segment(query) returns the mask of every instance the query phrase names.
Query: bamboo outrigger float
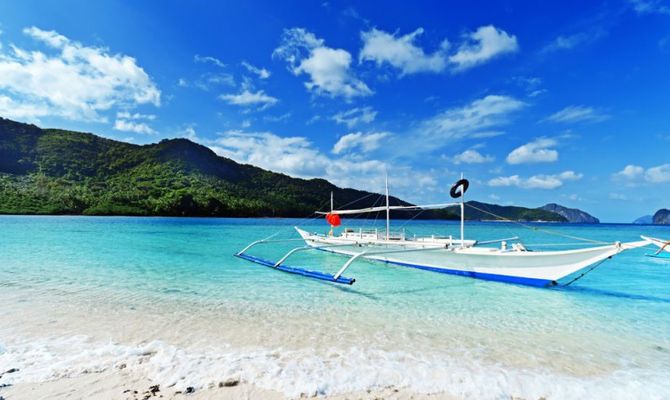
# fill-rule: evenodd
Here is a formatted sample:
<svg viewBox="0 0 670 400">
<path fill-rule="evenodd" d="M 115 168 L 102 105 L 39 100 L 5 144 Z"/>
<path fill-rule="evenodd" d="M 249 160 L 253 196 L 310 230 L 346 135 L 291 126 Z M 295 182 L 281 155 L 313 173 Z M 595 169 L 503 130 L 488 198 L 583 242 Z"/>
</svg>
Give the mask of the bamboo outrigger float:
<svg viewBox="0 0 670 400">
<path fill-rule="evenodd" d="M 461 199 L 456 203 L 451 203 L 409 206 L 390 206 L 387 178 L 386 189 L 386 205 L 352 210 L 334 210 L 331 194 L 331 212 L 316 212 L 325 215 L 331 226 L 331 231 L 327 235 L 308 232 L 295 226 L 300 239 L 274 240 L 260 240 L 252 243 L 236 254 L 240 258 L 285 272 L 342 284 L 353 284 L 355 279 L 342 276 L 356 260 L 364 259 L 437 272 L 489 280 L 544 287 L 562 284 L 570 284 L 606 260 L 626 250 L 648 245 L 651 239 L 643 237 L 642 241 L 623 243 L 602 243 L 598 246 L 570 250 L 552 251 L 529 251 L 516 237 L 487 241 L 467 240 L 464 233 L 465 205 L 464 196 L 469 184 L 467 180 L 461 179 L 451 189 L 451 197 Z M 406 237 L 404 232 L 391 232 L 390 227 L 390 212 L 397 210 L 416 210 L 439 209 L 456 206 L 460 207 L 460 238 L 431 236 L 427 237 Z M 334 275 L 284 264 L 294 254 L 310 250 L 321 250 L 349 257 Z M 338 237 L 333 235 L 333 228 L 340 225 L 340 215 L 356 215 L 386 211 L 386 231 L 345 228 Z M 305 245 L 292 249 L 275 262 L 247 254 L 250 249 L 261 244 L 303 240 Z M 483 247 L 498 242 L 500 247 Z"/>
</svg>

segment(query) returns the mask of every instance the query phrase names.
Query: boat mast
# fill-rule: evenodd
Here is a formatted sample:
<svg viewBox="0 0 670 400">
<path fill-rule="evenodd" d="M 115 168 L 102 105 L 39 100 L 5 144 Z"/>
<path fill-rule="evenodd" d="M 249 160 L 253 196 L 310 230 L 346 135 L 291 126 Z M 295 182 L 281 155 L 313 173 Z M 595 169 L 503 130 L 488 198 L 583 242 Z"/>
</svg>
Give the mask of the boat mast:
<svg viewBox="0 0 670 400">
<path fill-rule="evenodd" d="M 390 210 L 389 197 L 388 176 L 388 172 L 386 172 L 385 184 L 386 206 L 386 240 L 388 241 L 390 237 Z"/>
<path fill-rule="evenodd" d="M 331 191 L 330 198 L 330 207 L 331 213 L 334 209 L 333 192 L 334 191 Z"/>
<path fill-rule="evenodd" d="M 464 248 L 464 214 L 465 210 L 464 205 L 465 200 L 464 198 L 465 192 L 461 186 L 461 202 L 460 206 L 461 210 L 461 224 L 460 228 L 461 242 L 461 248 Z M 461 173 L 461 179 L 463 179 L 463 173 Z"/>
</svg>

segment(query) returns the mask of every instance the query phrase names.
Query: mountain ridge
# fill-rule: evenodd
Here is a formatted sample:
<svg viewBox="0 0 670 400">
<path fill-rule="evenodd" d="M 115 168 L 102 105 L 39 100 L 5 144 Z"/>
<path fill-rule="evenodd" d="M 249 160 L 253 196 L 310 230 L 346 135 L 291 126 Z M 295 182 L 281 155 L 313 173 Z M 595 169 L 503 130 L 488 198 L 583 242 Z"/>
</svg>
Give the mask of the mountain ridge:
<svg viewBox="0 0 670 400">
<path fill-rule="evenodd" d="M 568 222 L 575 223 L 579 223 L 596 224 L 600 223 L 599 219 L 586 212 L 579 209 L 565 207 L 554 203 L 549 203 L 539 208 L 559 214 L 566 218 Z"/>
<path fill-rule="evenodd" d="M 0 214 L 139 215 L 255 217 L 305 217 L 317 210 L 327 210 L 331 190 L 334 194 L 336 207 L 362 208 L 380 204 L 379 194 L 348 188 L 340 188 L 321 178 L 304 179 L 273 172 L 218 156 L 209 148 L 186 139 L 165 139 L 153 144 L 139 145 L 107 139 L 94 134 L 55 129 L 42 129 L 33 125 L 0 118 Z M 467 202 L 507 218 L 517 220 L 567 222 L 563 216 L 546 210 L 472 202 Z M 423 211 L 419 218 L 459 219 L 458 209 Z M 468 208 L 466 219 L 493 219 L 490 215 Z M 410 205 L 405 201 L 391 196 L 390 205 Z M 409 218 L 408 213 L 394 212 L 393 218 Z"/>
</svg>

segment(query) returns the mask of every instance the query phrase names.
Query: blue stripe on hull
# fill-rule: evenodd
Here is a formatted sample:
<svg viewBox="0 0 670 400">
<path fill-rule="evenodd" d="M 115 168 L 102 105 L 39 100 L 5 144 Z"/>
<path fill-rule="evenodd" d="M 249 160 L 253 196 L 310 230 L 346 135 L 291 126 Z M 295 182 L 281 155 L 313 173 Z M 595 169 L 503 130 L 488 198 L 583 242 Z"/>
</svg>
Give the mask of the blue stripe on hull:
<svg viewBox="0 0 670 400">
<path fill-rule="evenodd" d="M 518 284 L 537 287 L 547 287 L 557 285 L 557 282 L 550 280 L 534 278 L 519 277 L 470 271 L 438 268 L 413 264 L 394 261 L 368 259 L 366 260 L 375 261 L 407 267 L 445 274 L 463 276 L 484 280 Z M 331 250 L 323 249 L 318 250 L 329 252 L 336 254 L 341 254 Z"/>
<path fill-rule="evenodd" d="M 518 284 L 537 287 L 546 287 L 556 285 L 556 281 L 534 278 L 518 277 L 495 274 L 449 269 L 438 268 L 418 265 L 391 261 L 385 261 L 386 263 L 435 272 L 454 275 L 464 276 L 479 279 L 491 281 L 510 283 Z"/>
<path fill-rule="evenodd" d="M 340 276 L 336 280 L 333 275 L 328 274 L 317 271 L 312 271 L 296 267 L 281 265 L 275 268 L 275 263 L 264 259 L 244 254 L 236 254 L 235 256 L 252 262 L 284 272 L 331 282 L 350 285 L 354 283 L 355 279 Z"/>
</svg>

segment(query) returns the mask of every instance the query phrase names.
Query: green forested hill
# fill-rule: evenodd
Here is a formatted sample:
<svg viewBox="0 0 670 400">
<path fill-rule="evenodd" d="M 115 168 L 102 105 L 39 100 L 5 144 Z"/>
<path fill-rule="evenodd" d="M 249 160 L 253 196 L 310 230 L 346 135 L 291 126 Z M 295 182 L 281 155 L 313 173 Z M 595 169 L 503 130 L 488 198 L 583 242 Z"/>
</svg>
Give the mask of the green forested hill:
<svg viewBox="0 0 670 400">
<path fill-rule="evenodd" d="M 378 201 L 380 196 L 353 189 L 341 189 L 322 179 L 300 179 L 242 164 L 217 155 L 208 148 L 185 139 L 164 140 L 159 143 L 142 146 L 105 139 L 92 134 L 52 129 L 41 129 L 35 126 L 0 118 L 0 213 L 11 214 L 160 215 L 191 216 L 304 217 L 319 209 L 325 210 L 329 205 L 330 191 L 334 192 L 336 207 L 355 201 L 351 207 L 367 207 Z M 495 213 L 514 219 L 564 221 L 563 217 L 548 211 L 519 207 L 485 206 L 495 208 Z M 423 213 L 421 217 L 457 218 L 457 210 L 444 210 L 439 212 Z M 468 210 L 468 219 L 490 219 L 492 217 Z M 409 204 L 392 197 L 391 204 Z"/>
<path fill-rule="evenodd" d="M 184 139 L 163 140 L 159 143 L 141 146 L 105 139 L 92 134 L 52 129 L 45 129 L 0 118 L 0 213 L 28 214 L 156 215 L 213 216 L 307 216 L 317 209 L 327 209 L 331 191 L 335 192 L 336 204 L 345 204 L 365 196 L 367 192 L 350 189 L 340 189 L 322 179 L 303 180 L 237 163 L 229 159 L 218 156 L 208 148 Z M 353 205 L 366 207 L 378 200 L 378 196 L 369 196 Z M 392 204 L 407 204 L 393 197 Z"/>
</svg>

